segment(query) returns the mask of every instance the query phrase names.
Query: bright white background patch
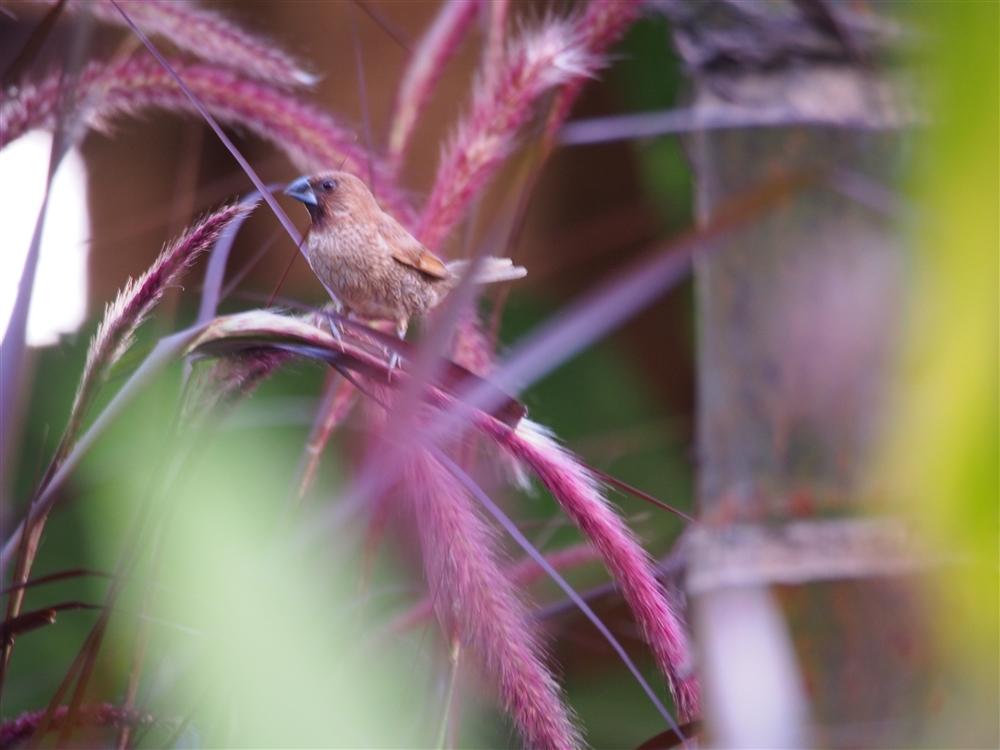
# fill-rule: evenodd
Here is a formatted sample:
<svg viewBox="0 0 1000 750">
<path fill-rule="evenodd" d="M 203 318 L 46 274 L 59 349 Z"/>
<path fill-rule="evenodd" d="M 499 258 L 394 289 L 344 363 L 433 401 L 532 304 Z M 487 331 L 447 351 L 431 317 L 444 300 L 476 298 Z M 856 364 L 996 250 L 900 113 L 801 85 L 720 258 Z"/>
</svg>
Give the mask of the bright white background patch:
<svg viewBox="0 0 1000 750">
<path fill-rule="evenodd" d="M 55 176 L 41 246 L 26 334 L 28 345 L 39 346 L 57 343 L 60 334 L 75 332 L 86 316 L 87 254 L 90 231 L 87 203 L 86 167 L 80 154 L 75 148 L 67 154 Z M 7 146 L 0 153 L 0 332 L 5 332 L 11 315 L 23 267 L 44 193 L 52 136 L 47 132 L 33 131 Z"/>
</svg>

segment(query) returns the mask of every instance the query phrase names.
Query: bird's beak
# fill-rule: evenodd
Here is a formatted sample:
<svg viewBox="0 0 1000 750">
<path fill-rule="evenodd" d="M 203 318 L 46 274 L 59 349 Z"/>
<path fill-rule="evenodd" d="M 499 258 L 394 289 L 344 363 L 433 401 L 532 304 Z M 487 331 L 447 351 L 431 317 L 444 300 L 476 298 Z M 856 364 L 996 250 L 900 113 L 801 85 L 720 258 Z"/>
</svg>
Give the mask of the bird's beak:
<svg viewBox="0 0 1000 750">
<path fill-rule="evenodd" d="M 309 182 L 307 177 L 300 177 L 288 185 L 284 191 L 284 194 L 302 202 L 308 206 L 318 207 L 318 201 L 315 192 Z"/>
</svg>

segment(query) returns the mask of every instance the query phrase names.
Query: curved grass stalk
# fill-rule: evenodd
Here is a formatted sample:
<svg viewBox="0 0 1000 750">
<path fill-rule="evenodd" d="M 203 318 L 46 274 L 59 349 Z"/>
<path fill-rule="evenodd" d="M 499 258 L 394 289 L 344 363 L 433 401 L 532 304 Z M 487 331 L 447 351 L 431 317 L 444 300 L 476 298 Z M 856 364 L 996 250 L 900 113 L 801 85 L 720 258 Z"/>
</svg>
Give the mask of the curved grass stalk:
<svg viewBox="0 0 1000 750">
<path fill-rule="evenodd" d="M 467 0 L 446 0 L 435 20 L 414 51 L 397 91 L 391 123 L 388 145 L 388 159 L 391 171 L 398 171 L 403 159 L 420 112 L 426 103 L 450 59 L 454 56 L 479 10 L 478 3 Z"/>
<path fill-rule="evenodd" d="M 203 64 L 187 65 L 178 61 L 168 61 L 171 67 L 210 113 L 222 123 L 242 127 L 268 141 L 285 153 L 299 171 L 314 172 L 343 165 L 345 169 L 359 173 L 368 168 L 368 158 L 352 149 L 355 139 L 353 132 L 339 125 L 334 118 L 288 93 L 266 83 L 244 77 L 228 69 Z M 187 114 L 197 113 L 197 109 L 167 71 L 155 59 L 141 55 L 109 67 L 101 63 L 91 63 L 84 70 L 78 83 L 80 98 L 87 108 L 85 121 L 89 127 L 107 132 L 115 119 L 124 116 L 136 116 L 150 109 Z M 0 147 L 35 128 L 54 127 L 60 91 L 59 75 L 50 75 L 39 83 L 22 86 L 0 103 Z M 401 221 L 412 222 L 414 214 L 407 198 L 393 187 L 394 183 L 385 165 L 373 159 L 380 201 Z"/>
<path fill-rule="evenodd" d="M 599 549 L 606 565 L 617 581 L 646 641 L 652 649 L 661 672 L 666 676 L 682 722 L 700 717 L 700 691 L 693 670 L 693 661 L 683 620 L 667 598 L 664 590 L 657 581 L 654 562 L 603 495 L 595 478 L 570 454 L 558 445 L 547 430 L 528 420 L 522 420 L 516 429 L 493 433 L 499 445 L 529 466 L 556 498 L 562 507 L 587 538 Z"/>
<path fill-rule="evenodd" d="M 135 331 L 146 319 L 168 288 L 175 285 L 201 254 L 216 244 L 230 225 L 243 219 L 254 209 L 257 201 L 225 207 L 202 220 L 165 248 L 146 272 L 136 280 L 129 279 L 114 301 L 106 306 L 105 314 L 91 342 L 80 383 L 74 400 L 68 425 L 63 438 L 63 448 L 70 446 L 77 434 L 88 407 L 110 369 L 133 343 Z M 57 451 L 57 458 L 63 451 Z"/>
</svg>

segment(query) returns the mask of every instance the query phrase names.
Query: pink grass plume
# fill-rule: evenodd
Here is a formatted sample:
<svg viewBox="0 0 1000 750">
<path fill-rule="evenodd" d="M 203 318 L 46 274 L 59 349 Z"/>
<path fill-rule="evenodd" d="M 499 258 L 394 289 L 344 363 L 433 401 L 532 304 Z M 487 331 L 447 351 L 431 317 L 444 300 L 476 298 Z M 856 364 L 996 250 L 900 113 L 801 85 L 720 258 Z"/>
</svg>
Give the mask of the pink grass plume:
<svg viewBox="0 0 1000 750">
<path fill-rule="evenodd" d="M 550 18 L 536 29 L 522 32 L 508 44 L 500 70 L 490 81 L 481 80 L 474 86 L 472 110 L 460 124 L 442 156 L 433 190 L 424 208 L 416 235 L 428 248 L 435 249 L 463 215 L 471 201 L 480 193 L 502 163 L 519 146 L 522 130 L 536 112 L 536 105 L 543 95 L 575 79 L 589 77 L 600 63 L 576 40 L 571 23 Z"/>
<path fill-rule="evenodd" d="M 317 77 L 306 70 L 302 64 L 273 43 L 244 29 L 223 15 L 188 0 L 182 2 L 158 0 L 129 0 L 127 5 L 129 17 L 144 34 L 166 38 L 178 48 L 214 64 L 240 71 L 243 75 L 285 87 L 295 87 L 315 84 Z M 70 10 L 82 5 L 100 21 L 122 27 L 126 26 L 122 16 L 111 2 L 104 0 L 71 0 L 68 6 Z M 42 0 L 48 5 L 51 0 Z"/>
<path fill-rule="evenodd" d="M 191 266 L 201 253 L 211 248 L 219 239 L 224 231 L 232 222 L 253 210 L 255 203 L 227 206 L 201 220 L 165 248 L 146 272 L 136 280 L 129 279 L 114 301 L 107 306 L 104 318 L 93 338 L 84 372 L 88 373 L 99 369 L 105 369 L 116 361 L 132 343 L 133 334 L 168 288 L 178 282 L 180 278 Z"/>
<path fill-rule="evenodd" d="M 574 25 L 574 33 L 579 43 L 593 55 L 602 55 L 613 43 L 619 39 L 631 23 L 637 19 L 641 9 L 641 0 L 590 0 L 583 13 L 576 17 Z M 570 82 L 561 89 L 546 125 L 545 141 L 548 149 L 553 145 L 556 131 L 565 120 L 587 80 L 581 78 Z"/>
<path fill-rule="evenodd" d="M 66 426 L 46 472 L 35 495 L 41 499 L 75 445 L 89 409 L 112 367 L 133 343 L 135 332 L 148 316 L 167 288 L 177 283 L 200 255 L 215 245 L 227 227 L 253 209 L 255 203 L 243 203 L 225 207 L 207 217 L 187 231 L 164 249 L 150 268 L 137 280 L 129 280 L 113 302 L 106 306 L 105 314 L 90 343 L 85 364 Z M 33 518 L 24 560 L 15 573 L 14 583 L 23 583 L 30 572 L 31 565 L 48 512 L 40 501 Z M 4 547 L 5 554 L 11 542 L 28 526 L 26 521 Z"/>
<path fill-rule="evenodd" d="M 477 514 L 463 488 L 440 462 L 424 448 L 414 448 L 405 458 L 406 498 L 411 502 L 417 520 L 429 585 L 445 633 L 470 646 L 496 681 L 500 700 L 528 747 L 561 750 L 584 745 L 562 699 L 558 685 L 542 660 L 540 645 L 533 626 L 515 592 L 513 584 L 495 557 L 496 533 Z"/>
<path fill-rule="evenodd" d="M 479 419 L 477 426 L 506 451 L 530 468 L 550 491 L 574 523 L 600 552 L 607 567 L 617 581 L 645 640 L 650 645 L 661 671 L 667 678 L 681 721 L 700 717 L 700 694 L 686 632 L 682 619 L 668 600 L 662 586 L 656 581 L 655 564 L 602 494 L 594 477 L 569 453 L 562 448 L 546 429 L 524 418 L 513 431 L 490 419 Z"/>
<path fill-rule="evenodd" d="M 200 255 L 214 246 L 228 226 L 254 209 L 255 202 L 227 206 L 211 214 L 190 228 L 165 248 L 146 272 L 136 280 L 129 279 L 114 301 L 106 306 L 105 314 L 95 333 L 89 346 L 85 365 L 70 414 L 69 422 L 51 468 L 58 468 L 59 461 L 76 437 L 89 405 L 110 369 L 133 343 L 135 332 L 144 321 L 169 287 L 175 285 Z"/>
</svg>

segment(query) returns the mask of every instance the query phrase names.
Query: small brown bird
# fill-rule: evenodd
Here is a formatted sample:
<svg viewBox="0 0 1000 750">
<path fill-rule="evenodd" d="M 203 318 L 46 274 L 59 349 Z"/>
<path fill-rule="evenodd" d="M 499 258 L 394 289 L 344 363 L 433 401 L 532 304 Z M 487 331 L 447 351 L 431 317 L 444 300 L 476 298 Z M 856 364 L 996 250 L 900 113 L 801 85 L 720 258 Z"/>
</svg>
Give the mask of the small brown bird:
<svg viewBox="0 0 1000 750">
<path fill-rule="evenodd" d="M 333 299 L 349 310 L 370 319 L 393 321 L 400 339 L 405 335 L 410 318 L 423 315 L 438 304 L 455 284 L 470 261 L 458 260 L 445 263 L 429 251 L 392 217 L 382 210 L 363 181 L 347 172 L 335 171 L 299 178 L 288 185 L 285 194 L 304 203 L 311 217 L 305 252 L 308 262 Z M 473 282 L 483 284 L 517 279 L 526 276 L 526 270 L 506 258 L 486 257 L 480 262 Z M 390 368 L 397 362 L 394 354 Z"/>
</svg>

